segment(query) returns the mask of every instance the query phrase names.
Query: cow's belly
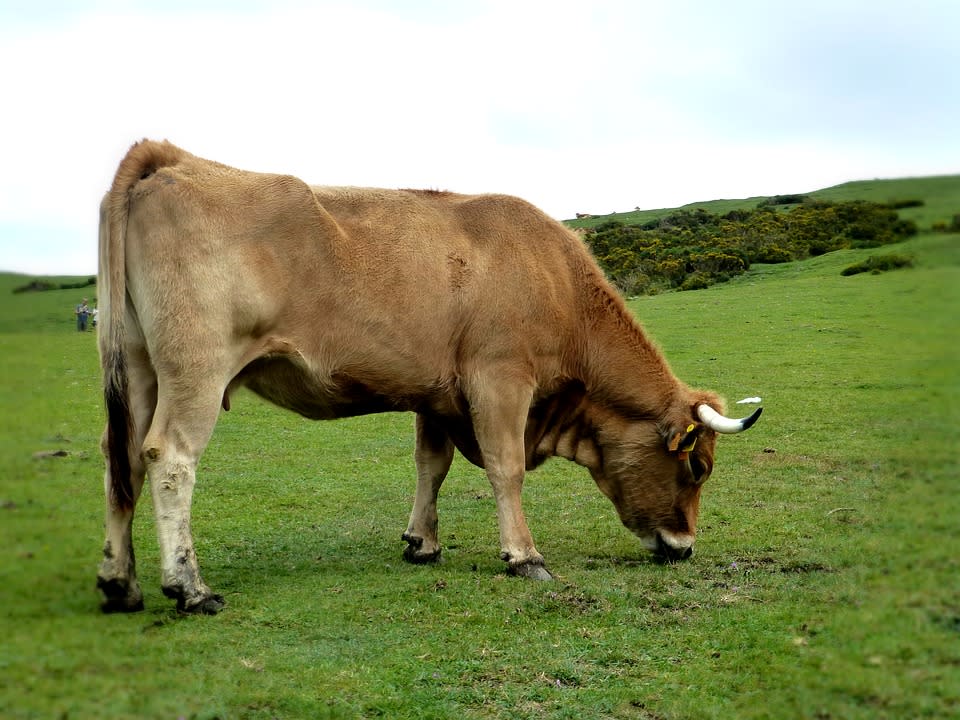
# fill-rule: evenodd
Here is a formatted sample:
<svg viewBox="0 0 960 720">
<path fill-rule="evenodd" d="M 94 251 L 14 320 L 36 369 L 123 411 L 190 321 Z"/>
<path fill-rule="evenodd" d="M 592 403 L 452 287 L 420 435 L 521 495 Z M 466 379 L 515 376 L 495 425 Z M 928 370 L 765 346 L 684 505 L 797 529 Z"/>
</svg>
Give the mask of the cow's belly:
<svg viewBox="0 0 960 720">
<path fill-rule="evenodd" d="M 282 356 L 262 357 L 249 364 L 238 376 L 231 387 L 243 385 L 270 402 L 311 419 L 330 419 L 390 411 L 419 411 L 428 407 L 448 404 L 440 400 L 440 389 L 434 384 L 413 382 L 383 374 L 368 373 L 363 375 L 343 370 L 321 375 L 312 372 L 297 360 Z"/>
</svg>

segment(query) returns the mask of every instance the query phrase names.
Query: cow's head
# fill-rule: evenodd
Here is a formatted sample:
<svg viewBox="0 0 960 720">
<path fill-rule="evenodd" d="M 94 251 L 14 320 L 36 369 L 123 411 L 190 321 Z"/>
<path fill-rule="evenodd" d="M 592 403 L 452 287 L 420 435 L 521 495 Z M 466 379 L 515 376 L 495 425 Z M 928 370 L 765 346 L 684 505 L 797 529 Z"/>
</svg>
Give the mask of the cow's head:
<svg viewBox="0 0 960 720">
<path fill-rule="evenodd" d="M 715 408 L 723 407 L 713 395 L 699 398 L 672 412 L 672 416 L 658 422 L 647 419 L 629 419 L 620 415 L 610 415 L 595 427 L 599 461 L 590 471 L 601 490 L 614 504 L 624 525 L 641 539 L 644 545 L 662 559 L 668 561 L 684 559 L 692 555 L 702 486 L 712 472 L 717 434 L 742 432 L 752 426 L 761 413 L 761 408 L 742 420 L 727 418 Z"/>
</svg>

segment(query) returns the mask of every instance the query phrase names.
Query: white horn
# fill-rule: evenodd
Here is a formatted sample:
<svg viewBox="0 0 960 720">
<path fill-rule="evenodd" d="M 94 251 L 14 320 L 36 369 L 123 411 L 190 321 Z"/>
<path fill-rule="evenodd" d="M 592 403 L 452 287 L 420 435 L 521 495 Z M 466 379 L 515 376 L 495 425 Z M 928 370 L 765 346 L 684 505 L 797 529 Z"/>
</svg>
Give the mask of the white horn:
<svg viewBox="0 0 960 720">
<path fill-rule="evenodd" d="M 753 425 L 762 413 L 762 408 L 757 408 L 750 416 L 739 419 L 734 419 L 726 417 L 715 410 L 711 407 L 705 404 L 701 404 L 696 407 L 698 415 L 705 425 L 718 433 L 729 434 L 738 433 L 748 429 Z"/>
</svg>

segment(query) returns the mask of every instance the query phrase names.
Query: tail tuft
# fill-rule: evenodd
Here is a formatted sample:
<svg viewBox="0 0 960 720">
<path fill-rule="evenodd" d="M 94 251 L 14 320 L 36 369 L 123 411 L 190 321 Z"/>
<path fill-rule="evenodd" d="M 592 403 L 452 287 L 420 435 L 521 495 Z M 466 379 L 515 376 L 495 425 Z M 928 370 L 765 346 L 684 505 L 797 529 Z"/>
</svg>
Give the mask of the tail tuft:
<svg viewBox="0 0 960 720">
<path fill-rule="evenodd" d="M 107 376 L 104 386 L 104 396 L 107 415 L 107 445 L 109 462 L 111 499 L 114 506 L 121 510 L 130 510 L 135 505 L 131 480 L 130 442 L 133 432 L 131 415 L 128 402 L 128 382 L 125 359 L 123 353 L 117 352 L 108 357 L 106 372 Z"/>
</svg>

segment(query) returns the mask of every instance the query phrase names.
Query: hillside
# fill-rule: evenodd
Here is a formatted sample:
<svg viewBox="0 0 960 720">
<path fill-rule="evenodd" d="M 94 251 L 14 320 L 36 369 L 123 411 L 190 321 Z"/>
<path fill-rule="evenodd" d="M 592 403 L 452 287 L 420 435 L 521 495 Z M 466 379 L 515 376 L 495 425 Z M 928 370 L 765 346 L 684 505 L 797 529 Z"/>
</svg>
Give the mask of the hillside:
<svg viewBox="0 0 960 720">
<path fill-rule="evenodd" d="M 899 211 L 900 218 L 915 222 L 920 232 L 929 230 L 937 223 L 950 224 L 954 215 L 960 214 L 960 175 L 856 181 L 814 191 L 799 193 L 812 199 L 830 202 L 841 202 L 861 200 L 885 204 L 898 204 L 912 200 L 923 200 L 923 206 L 904 208 Z M 605 222 L 613 220 L 629 225 L 642 224 L 665 217 L 679 210 L 695 211 L 701 209 L 715 215 L 722 215 L 734 210 L 753 209 L 765 201 L 771 200 L 771 195 L 739 199 L 723 199 L 691 203 L 678 208 L 667 208 L 629 211 L 564 221 L 572 228 L 593 228 Z"/>
<path fill-rule="evenodd" d="M 808 193 L 693 203 L 680 208 L 627 212 L 567 221 L 581 232 L 603 270 L 624 296 L 647 295 L 676 290 L 695 290 L 732 279 L 758 263 L 782 263 L 807 259 L 845 248 L 872 248 L 899 243 L 919 232 L 956 231 L 960 225 L 960 176 L 852 182 Z M 857 272 L 877 271 L 911 265 L 910 257 L 898 255 L 867 259 Z"/>
</svg>

